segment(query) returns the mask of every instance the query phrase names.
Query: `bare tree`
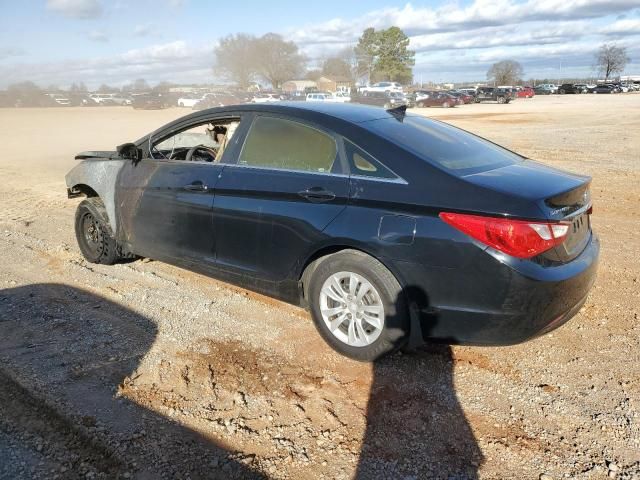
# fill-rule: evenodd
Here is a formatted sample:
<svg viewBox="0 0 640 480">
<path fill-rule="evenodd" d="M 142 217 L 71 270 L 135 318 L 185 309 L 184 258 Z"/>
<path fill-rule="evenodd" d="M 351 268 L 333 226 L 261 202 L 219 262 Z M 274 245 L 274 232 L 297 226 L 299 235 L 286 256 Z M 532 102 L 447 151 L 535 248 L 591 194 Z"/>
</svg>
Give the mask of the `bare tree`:
<svg viewBox="0 0 640 480">
<path fill-rule="evenodd" d="M 596 67 L 599 73 L 604 75 L 607 81 L 611 75 L 622 72 L 630 60 L 627 56 L 625 47 L 619 47 L 614 44 L 603 44 L 595 55 L 596 61 Z"/>
<path fill-rule="evenodd" d="M 351 67 L 344 59 L 336 57 L 331 57 L 326 59 L 323 63 L 322 68 L 322 75 L 333 76 L 351 78 L 352 74 Z"/>
<path fill-rule="evenodd" d="M 487 73 L 487 79 L 491 81 L 496 85 L 512 85 L 518 83 L 523 76 L 524 71 L 520 63 L 513 60 L 503 60 L 492 65 Z"/>
<path fill-rule="evenodd" d="M 255 50 L 257 69 L 259 75 L 266 80 L 276 89 L 281 87 L 282 83 L 300 76 L 304 73 L 306 60 L 304 56 L 300 53 L 296 44 L 292 42 L 284 40 L 280 35 L 273 33 L 267 33 L 258 39 Z"/>
<path fill-rule="evenodd" d="M 235 82 L 241 89 L 246 90 L 253 81 L 257 73 L 256 51 L 257 43 L 256 37 L 246 34 L 241 33 L 234 35 L 230 35 L 221 39 L 214 52 L 216 57 L 215 71 L 228 80 Z"/>
</svg>

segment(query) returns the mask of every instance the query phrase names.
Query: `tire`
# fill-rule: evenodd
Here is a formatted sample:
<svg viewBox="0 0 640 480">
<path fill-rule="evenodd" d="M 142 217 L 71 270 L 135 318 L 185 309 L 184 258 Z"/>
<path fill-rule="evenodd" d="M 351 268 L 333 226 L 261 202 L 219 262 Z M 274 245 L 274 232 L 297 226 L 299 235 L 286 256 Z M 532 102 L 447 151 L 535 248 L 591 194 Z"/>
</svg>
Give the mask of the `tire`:
<svg viewBox="0 0 640 480">
<path fill-rule="evenodd" d="M 499 97 L 498 96 L 497 101 L 499 104 L 504 104 L 505 102 L 505 97 Z"/>
<path fill-rule="evenodd" d="M 444 102 L 442 105 L 443 108 L 449 108 L 449 106 L 450 106 L 448 102 Z"/>
<path fill-rule="evenodd" d="M 383 108 L 386 109 L 390 109 L 392 107 L 390 103 L 385 103 Z"/>
<path fill-rule="evenodd" d="M 422 108 L 425 106 L 423 102 L 418 102 L 417 105 L 417 107 Z"/>
<path fill-rule="evenodd" d="M 564 95 L 566 93 L 564 89 L 560 89 L 558 93 L 562 95 Z"/>
<path fill-rule="evenodd" d="M 323 339 L 336 351 L 355 360 L 366 362 L 372 362 L 401 348 L 406 344 L 409 336 L 409 320 L 408 307 L 402 288 L 392 273 L 377 260 L 368 255 L 356 250 L 344 250 L 322 259 L 310 276 L 307 298 L 315 325 Z M 375 320 L 380 319 L 379 328 L 365 319 L 364 309 L 368 307 L 369 311 L 366 316 Z M 362 292 L 365 287 L 363 299 L 359 302 L 347 303 Z M 341 315 L 345 316 L 341 323 L 336 324 L 334 330 L 330 328 L 329 324 L 340 320 Z M 349 291 L 352 277 L 357 288 L 353 292 Z M 325 317 L 322 312 L 337 311 Z M 344 283 L 335 283 L 337 278 L 341 278 Z M 350 321 L 351 314 L 358 318 Z M 378 316 L 375 312 L 376 309 L 382 313 Z M 341 295 L 335 288 L 341 288 Z"/>
<path fill-rule="evenodd" d="M 92 263 L 111 265 L 117 262 L 120 257 L 118 253 L 119 249 L 117 244 L 111 233 L 111 229 L 108 223 L 106 211 L 103 203 L 99 197 L 91 197 L 82 201 L 77 208 L 75 218 L 75 232 L 77 241 L 81 252 L 85 259 Z"/>
</svg>

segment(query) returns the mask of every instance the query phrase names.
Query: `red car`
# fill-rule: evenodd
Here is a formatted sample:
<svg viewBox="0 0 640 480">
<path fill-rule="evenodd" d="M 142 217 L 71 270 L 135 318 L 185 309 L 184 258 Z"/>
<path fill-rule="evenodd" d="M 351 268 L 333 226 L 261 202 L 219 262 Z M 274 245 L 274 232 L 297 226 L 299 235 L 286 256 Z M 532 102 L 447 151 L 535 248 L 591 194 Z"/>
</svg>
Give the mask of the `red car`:
<svg viewBox="0 0 640 480">
<path fill-rule="evenodd" d="M 458 103 L 458 99 L 447 93 L 430 91 L 417 91 L 415 100 L 416 106 L 420 108 L 425 107 L 439 106 L 444 108 L 455 107 Z"/>
<path fill-rule="evenodd" d="M 518 87 L 517 97 L 520 98 L 531 98 L 536 95 L 533 89 L 533 88 L 526 86 L 528 87 Z"/>
</svg>

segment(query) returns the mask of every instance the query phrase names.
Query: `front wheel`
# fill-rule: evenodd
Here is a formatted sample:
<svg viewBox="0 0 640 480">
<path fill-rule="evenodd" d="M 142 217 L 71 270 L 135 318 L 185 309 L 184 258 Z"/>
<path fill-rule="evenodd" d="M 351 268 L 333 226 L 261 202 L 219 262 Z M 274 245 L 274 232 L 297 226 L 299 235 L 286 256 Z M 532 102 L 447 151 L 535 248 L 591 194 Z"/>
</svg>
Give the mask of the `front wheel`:
<svg viewBox="0 0 640 480">
<path fill-rule="evenodd" d="M 409 331 L 409 320 L 407 303 L 399 283 L 390 271 L 374 258 L 356 250 L 345 250 L 324 258 L 312 273 L 307 294 L 313 319 L 317 329 L 326 342 L 336 351 L 355 360 L 371 362 L 401 348 L 407 342 Z"/>
<path fill-rule="evenodd" d="M 498 97 L 497 100 L 497 102 L 501 104 L 505 103 L 505 98 L 503 97 Z"/>
<path fill-rule="evenodd" d="M 92 197 L 84 200 L 80 203 L 76 211 L 75 220 L 75 232 L 77 241 L 81 252 L 85 259 L 92 263 L 112 265 L 119 259 L 118 246 L 115 240 L 112 236 L 108 224 L 106 210 L 102 201 L 97 197 Z"/>
</svg>

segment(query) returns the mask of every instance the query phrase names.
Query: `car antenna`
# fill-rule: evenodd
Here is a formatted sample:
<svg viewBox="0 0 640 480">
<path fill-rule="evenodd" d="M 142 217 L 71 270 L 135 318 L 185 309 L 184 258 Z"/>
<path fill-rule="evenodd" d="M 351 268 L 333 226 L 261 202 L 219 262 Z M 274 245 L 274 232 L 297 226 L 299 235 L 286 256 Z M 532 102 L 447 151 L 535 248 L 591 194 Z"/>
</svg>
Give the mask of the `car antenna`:
<svg viewBox="0 0 640 480">
<path fill-rule="evenodd" d="M 394 116 L 397 120 L 401 121 L 403 120 L 405 115 L 406 115 L 407 105 L 399 105 L 399 106 L 386 109 L 387 112 Z"/>
</svg>

